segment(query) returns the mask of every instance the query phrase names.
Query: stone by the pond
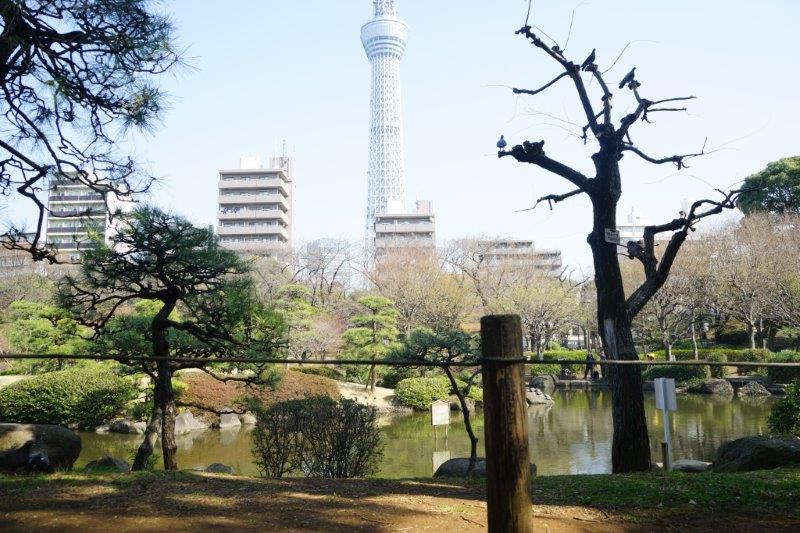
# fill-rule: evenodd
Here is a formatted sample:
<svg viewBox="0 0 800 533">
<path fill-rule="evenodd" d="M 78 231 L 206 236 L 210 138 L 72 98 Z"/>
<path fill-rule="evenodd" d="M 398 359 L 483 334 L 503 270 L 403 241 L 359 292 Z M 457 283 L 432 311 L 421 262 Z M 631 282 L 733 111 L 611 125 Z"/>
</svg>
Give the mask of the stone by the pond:
<svg viewBox="0 0 800 533">
<path fill-rule="evenodd" d="M 199 419 L 194 417 L 191 411 L 186 411 L 176 416 L 175 422 L 175 435 L 181 435 L 197 430 L 207 429 L 208 425 L 203 422 Z"/>
<path fill-rule="evenodd" d="M 718 449 L 711 470 L 719 472 L 728 472 L 770 469 L 791 465 L 800 465 L 800 437 L 780 437 L 750 436 L 727 442 Z"/>
<path fill-rule="evenodd" d="M 555 376 L 547 374 L 542 374 L 531 378 L 530 383 L 530 387 L 538 389 L 546 393 L 552 393 L 556 387 L 557 379 Z"/>
<path fill-rule="evenodd" d="M 433 477 L 441 478 L 442 477 L 462 477 L 466 476 L 469 465 L 469 458 L 454 458 L 446 461 L 439 466 Z M 471 475 L 477 477 L 486 477 L 486 461 L 482 458 L 478 458 L 475 464 Z M 530 469 L 531 477 L 535 477 L 537 473 L 537 468 L 534 463 L 530 463 Z"/>
<path fill-rule="evenodd" d="M 130 434 L 143 434 L 146 429 L 146 423 L 142 422 L 137 422 L 126 419 L 117 419 L 110 423 L 108 431 L 113 433 Z"/>
<path fill-rule="evenodd" d="M 688 459 L 680 459 L 672 462 L 672 471 L 687 472 L 691 473 L 702 472 L 708 470 L 711 464 L 710 462 Z"/>
<path fill-rule="evenodd" d="M 109 472 L 128 472 L 132 469 L 126 461 L 107 455 L 99 459 L 90 462 L 84 467 L 84 471 L 91 472 L 100 472 L 104 471 Z"/>
<path fill-rule="evenodd" d="M 529 405 L 543 405 L 550 404 L 554 403 L 552 399 L 549 395 L 544 394 L 541 390 L 535 388 L 533 389 L 526 390 L 526 400 Z"/>
<path fill-rule="evenodd" d="M 689 388 L 689 392 L 704 394 L 731 396 L 734 394 L 734 389 L 730 382 L 724 379 L 708 379 L 697 385 Z"/>
<path fill-rule="evenodd" d="M 253 414 L 249 413 L 245 413 L 240 416 L 240 420 L 243 426 L 244 425 L 255 425 L 257 421 L 256 417 Z"/>
<path fill-rule="evenodd" d="M 55 425 L 0 423 L 0 470 L 7 471 L 23 471 L 30 465 L 46 465 L 46 470 L 70 470 L 81 452 L 81 438 L 71 430 Z"/>
<path fill-rule="evenodd" d="M 219 463 L 213 463 L 207 467 L 202 471 L 206 472 L 211 473 L 234 474 L 234 470 L 232 467 Z"/>
<path fill-rule="evenodd" d="M 738 389 L 737 392 L 739 396 L 771 396 L 771 394 L 762 384 L 755 381 L 750 381 Z"/>
<path fill-rule="evenodd" d="M 453 396 L 449 399 L 450 411 L 461 412 L 461 406 L 460 402 L 456 396 Z M 465 398 L 465 402 L 467 406 L 468 412 L 472 413 L 475 409 L 475 401 L 471 398 Z"/>
<path fill-rule="evenodd" d="M 241 422 L 238 415 L 234 413 L 224 413 L 220 415 L 219 428 L 222 429 L 233 428 L 241 426 Z"/>
</svg>

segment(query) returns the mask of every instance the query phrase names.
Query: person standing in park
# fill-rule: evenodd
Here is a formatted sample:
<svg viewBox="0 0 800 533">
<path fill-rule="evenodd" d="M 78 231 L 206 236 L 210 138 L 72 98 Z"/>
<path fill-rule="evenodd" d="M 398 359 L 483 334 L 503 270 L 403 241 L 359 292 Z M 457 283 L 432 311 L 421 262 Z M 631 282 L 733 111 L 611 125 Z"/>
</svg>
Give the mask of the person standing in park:
<svg viewBox="0 0 800 533">
<path fill-rule="evenodd" d="M 586 359 L 586 366 L 585 371 L 583 377 L 584 380 L 592 377 L 592 373 L 595 365 L 595 359 L 592 352 L 587 352 Z"/>
</svg>

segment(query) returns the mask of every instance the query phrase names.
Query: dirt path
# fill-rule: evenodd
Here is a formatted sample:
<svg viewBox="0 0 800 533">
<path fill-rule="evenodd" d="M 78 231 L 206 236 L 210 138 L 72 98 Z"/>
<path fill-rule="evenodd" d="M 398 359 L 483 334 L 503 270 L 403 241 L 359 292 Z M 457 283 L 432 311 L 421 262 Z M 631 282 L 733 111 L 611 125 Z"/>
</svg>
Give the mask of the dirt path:
<svg viewBox="0 0 800 533">
<path fill-rule="evenodd" d="M 192 531 L 218 529 L 238 531 L 413 531 L 458 532 L 485 531 L 486 511 L 482 486 L 433 481 L 329 480 L 266 480 L 186 472 L 172 474 L 150 473 L 93 476 L 62 474 L 49 479 L 25 478 L 2 483 L 3 494 L 0 500 L 0 530 L 49 531 L 112 531 L 116 533 L 148 531 Z M 553 505 L 533 505 L 535 531 L 562 532 L 572 531 L 601 532 L 674 530 L 691 531 L 788 531 L 800 527 L 800 521 L 766 523 L 753 517 L 675 510 L 635 510 L 621 514 L 588 507 Z"/>
</svg>

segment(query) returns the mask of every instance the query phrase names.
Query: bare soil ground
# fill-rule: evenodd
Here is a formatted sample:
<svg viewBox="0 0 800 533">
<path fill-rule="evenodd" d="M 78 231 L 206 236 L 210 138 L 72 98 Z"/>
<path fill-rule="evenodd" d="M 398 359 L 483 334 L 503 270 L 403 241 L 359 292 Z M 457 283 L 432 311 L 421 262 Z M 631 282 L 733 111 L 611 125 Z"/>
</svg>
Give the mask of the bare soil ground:
<svg viewBox="0 0 800 533">
<path fill-rule="evenodd" d="M 47 477 L 0 478 L 0 530 L 29 531 L 198 531 L 207 530 L 248 531 L 421 531 L 450 532 L 486 531 L 484 488 L 480 482 L 424 480 L 319 480 L 303 479 L 267 480 L 183 471 L 101 475 L 61 474 Z M 535 491 L 532 509 L 536 531 L 550 532 L 689 531 L 800 531 L 800 519 L 795 512 L 753 513 L 686 504 L 651 507 L 595 505 L 569 505 Z"/>
</svg>

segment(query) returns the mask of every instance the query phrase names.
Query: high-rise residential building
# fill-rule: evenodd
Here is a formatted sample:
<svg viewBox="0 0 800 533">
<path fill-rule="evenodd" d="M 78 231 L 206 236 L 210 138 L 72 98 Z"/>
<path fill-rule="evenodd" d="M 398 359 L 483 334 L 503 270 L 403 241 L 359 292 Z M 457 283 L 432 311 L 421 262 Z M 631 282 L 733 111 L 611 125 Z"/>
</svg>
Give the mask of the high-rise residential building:
<svg viewBox="0 0 800 533">
<path fill-rule="evenodd" d="M 119 200 L 113 192 L 99 192 L 80 181 L 73 173 L 51 178 L 48 190 L 48 216 L 46 234 L 46 243 L 58 252 L 59 260 L 67 262 L 79 262 L 85 249 L 92 246 L 90 234 L 97 231 L 108 241 L 115 230 L 113 215 L 118 211 L 126 211 L 132 206 L 132 202 Z"/>
<path fill-rule="evenodd" d="M 531 268 L 552 275 L 560 275 L 563 263 L 560 250 L 536 249 L 532 240 L 517 240 L 501 239 L 503 240 L 481 241 L 482 258 L 488 265 L 501 265 L 515 267 Z"/>
<path fill-rule="evenodd" d="M 263 168 L 259 157 L 243 156 L 240 160 L 240 169 L 219 171 L 219 191 L 218 234 L 221 245 L 233 251 L 256 255 L 270 255 L 280 249 L 291 245 L 292 223 L 292 190 L 294 159 L 289 157 L 270 157 L 268 168 Z"/>
<path fill-rule="evenodd" d="M 384 249 L 400 247 L 418 247 L 431 248 L 435 247 L 435 218 L 429 201 L 420 200 L 416 202 L 416 209 L 412 212 L 401 212 L 391 213 L 391 205 L 388 213 L 376 214 L 374 225 L 374 245 L 376 249 Z"/>
<path fill-rule="evenodd" d="M 644 229 L 648 224 L 647 220 L 641 212 L 637 211 L 635 207 L 632 207 L 630 212 L 626 218 L 626 223 L 616 225 L 620 235 L 620 245 L 625 246 L 628 241 L 639 241 L 643 239 Z"/>
</svg>

